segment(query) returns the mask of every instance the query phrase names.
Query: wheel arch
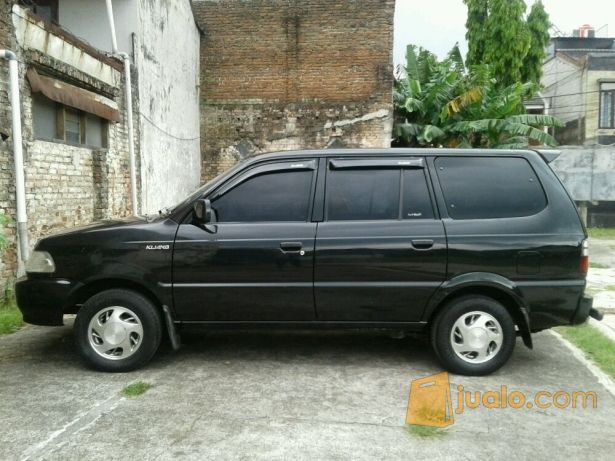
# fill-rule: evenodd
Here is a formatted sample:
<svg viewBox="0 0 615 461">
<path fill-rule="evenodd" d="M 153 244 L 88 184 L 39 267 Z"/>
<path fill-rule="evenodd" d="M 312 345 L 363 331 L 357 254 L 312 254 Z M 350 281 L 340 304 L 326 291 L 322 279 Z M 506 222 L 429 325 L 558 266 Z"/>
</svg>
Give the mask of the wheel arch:
<svg viewBox="0 0 615 461">
<path fill-rule="evenodd" d="M 159 297 L 155 293 L 145 286 L 137 282 L 131 280 L 119 278 L 101 278 L 82 285 L 73 292 L 70 297 L 69 306 L 66 313 L 77 313 L 81 305 L 94 295 L 103 291 L 113 289 L 125 289 L 134 291 L 144 296 L 154 304 L 162 319 L 163 313 L 163 303 Z"/>
<path fill-rule="evenodd" d="M 528 310 L 519 291 L 513 282 L 497 274 L 479 273 L 474 273 L 461 276 L 444 283 L 432 297 L 424 314 L 424 318 L 431 326 L 440 313 L 451 301 L 467 295 L 479 295 L 489 297 L 501 303 L 510 314 L 519 330 L 525 345 L 529 348 L 533 348 Z"/>
</svg>

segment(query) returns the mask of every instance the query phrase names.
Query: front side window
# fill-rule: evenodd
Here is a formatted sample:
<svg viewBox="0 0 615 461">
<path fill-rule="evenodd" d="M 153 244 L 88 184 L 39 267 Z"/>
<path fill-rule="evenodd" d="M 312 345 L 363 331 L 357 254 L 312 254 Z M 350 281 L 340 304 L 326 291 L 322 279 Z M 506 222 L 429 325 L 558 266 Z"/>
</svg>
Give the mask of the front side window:
<svg viewBox="0 0 615 461">
<path fill-rule="evenodd" d="M 212 201 L 212 206 L 217 222 L 304 222 L 308 220 L 310 200 L 314 171 L 297 171 L 287 170 L 265 173 L 252 177 Z"/>
<path fill-rule="evenodd" d="M 361 220 L 390 220 L 398 218 L 399 209 L 400 169 L 342 169 L 340 170 L 330 170 L 327 179 L 326 191 L 327 197 L 327 220 L 332 221 Z"/>
<path fill-rule="evenodd" d="M 435 162 L 436 170 L 444 196 L 449 216 L 454 219 L 485 219 L 529 216 L 538 213 L 546 207 L 547 201 L 544 191 L 533 169 L 525 159 L 510 157 L 438 157 Z"/>
<path fill-rule="evenodd" d="M 613 83 L 602 83 L 600 87 L 599 128 L 615 128 L 615 82 Z"/>
</svg>

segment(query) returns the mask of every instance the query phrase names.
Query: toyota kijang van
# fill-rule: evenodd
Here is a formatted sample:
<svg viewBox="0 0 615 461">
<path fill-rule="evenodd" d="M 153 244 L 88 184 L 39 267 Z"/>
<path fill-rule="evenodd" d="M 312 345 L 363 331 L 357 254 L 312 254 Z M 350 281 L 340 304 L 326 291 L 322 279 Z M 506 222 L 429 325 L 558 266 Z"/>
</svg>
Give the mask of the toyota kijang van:
<svg viewBox="0 0 615 461">
<path fill-rule="evenodd" d="M 178 348 L 181 330 L 188 326 L 214 329 L 227 328 L 374 329 L 428 335 L 440 363 L 451 372 L 470 375 L 487 375 L 502 366 L 512 354 L 518 336 L 531 349 L 532 333 L 559 325 L 580 324 L 590 316 L 601 318 L 584 292 L 588 267 L 588 238 L 574 203 L 548 164 L 553 154 L 528 150 L 346 149 L 273 153 L 247 159 L 206 184 L 182 202 L 153 215 L 96 224 L 40 239 L 27 263 L 26 275 L 16 282 L 17 301 L 26 322 L 38 325 L 63 325 L 63 314 L 76 314 L 74 326 L 77 347 L 89 366 L 106 371 L 125 371 L 143 366 L 154 356 L 164 335 Z"/>
</svg>

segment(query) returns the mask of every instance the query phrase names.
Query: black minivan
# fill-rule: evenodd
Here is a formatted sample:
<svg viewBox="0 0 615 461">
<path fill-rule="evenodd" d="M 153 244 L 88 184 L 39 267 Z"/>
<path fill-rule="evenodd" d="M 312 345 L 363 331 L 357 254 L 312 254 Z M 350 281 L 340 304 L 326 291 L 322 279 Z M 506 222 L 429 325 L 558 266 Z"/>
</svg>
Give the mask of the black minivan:
<svg viewBox="0 0 615 461">
<path fill-rule="evenodd" d="M 177 348 L 181 329 L 191 325 L 214 328 L 378 329 L 429 334 L 436 354 L 446 369 L 459 374 L 485 375 L 501 367 L 511 356 L 518 336 L 531 348 L 531 333 L 558 325 L 582 323 L 590 316 L 601 318 L 584 292 L 588 267 L 587 234 L 571 198 L 548 164 L 549 155 L 529 150 L 370 149 L 280 152 L 247 159 L 203 186 L 181 203 L 152 216 L 96 224 L 40 239 L 16 288 L 18 304 L 26 322 L 39 325 L 63 325 L 63 314 L 77 314 L 74 326 L 77 346 L 90 367 L 107 371 L 126 371 L 145 365 L 157 351 L 164 333 Z"/>
</svg>

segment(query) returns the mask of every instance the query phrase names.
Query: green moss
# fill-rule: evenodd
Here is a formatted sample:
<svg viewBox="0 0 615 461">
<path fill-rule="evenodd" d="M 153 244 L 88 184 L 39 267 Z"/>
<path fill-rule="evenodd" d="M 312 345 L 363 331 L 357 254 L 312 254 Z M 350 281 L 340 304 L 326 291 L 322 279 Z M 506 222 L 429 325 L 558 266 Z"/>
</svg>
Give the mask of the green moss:
<svg viewBox="0 0 615 461">
<path fill-rule="evenodd" d="M 411 424 L 413 425 L 406 425 L 406 429 L 408 433 L 412 436 L 421 438 L 438 439 L 446 436 L 448 433 L 447 429 L 445 428 L 417 425 Z"/>
<path fill-rule="evenodd" d="M 0 335 L 3 335 L 13 333 L 21 328 L 24 324 L 22 315 L 17 307 L 13 298 L 8 296 L 5 300 L 0 303 Z"/>
<path fill-rule="evenodd" d="M 148 391 L 152 386 L 151 384 L 144 382 L 138 381 L 140 382 L 133 383 L 125 387 L 121 392 L 123 396 L 128 397 L 136 397 L 141 395 Z"/>
</svg>

